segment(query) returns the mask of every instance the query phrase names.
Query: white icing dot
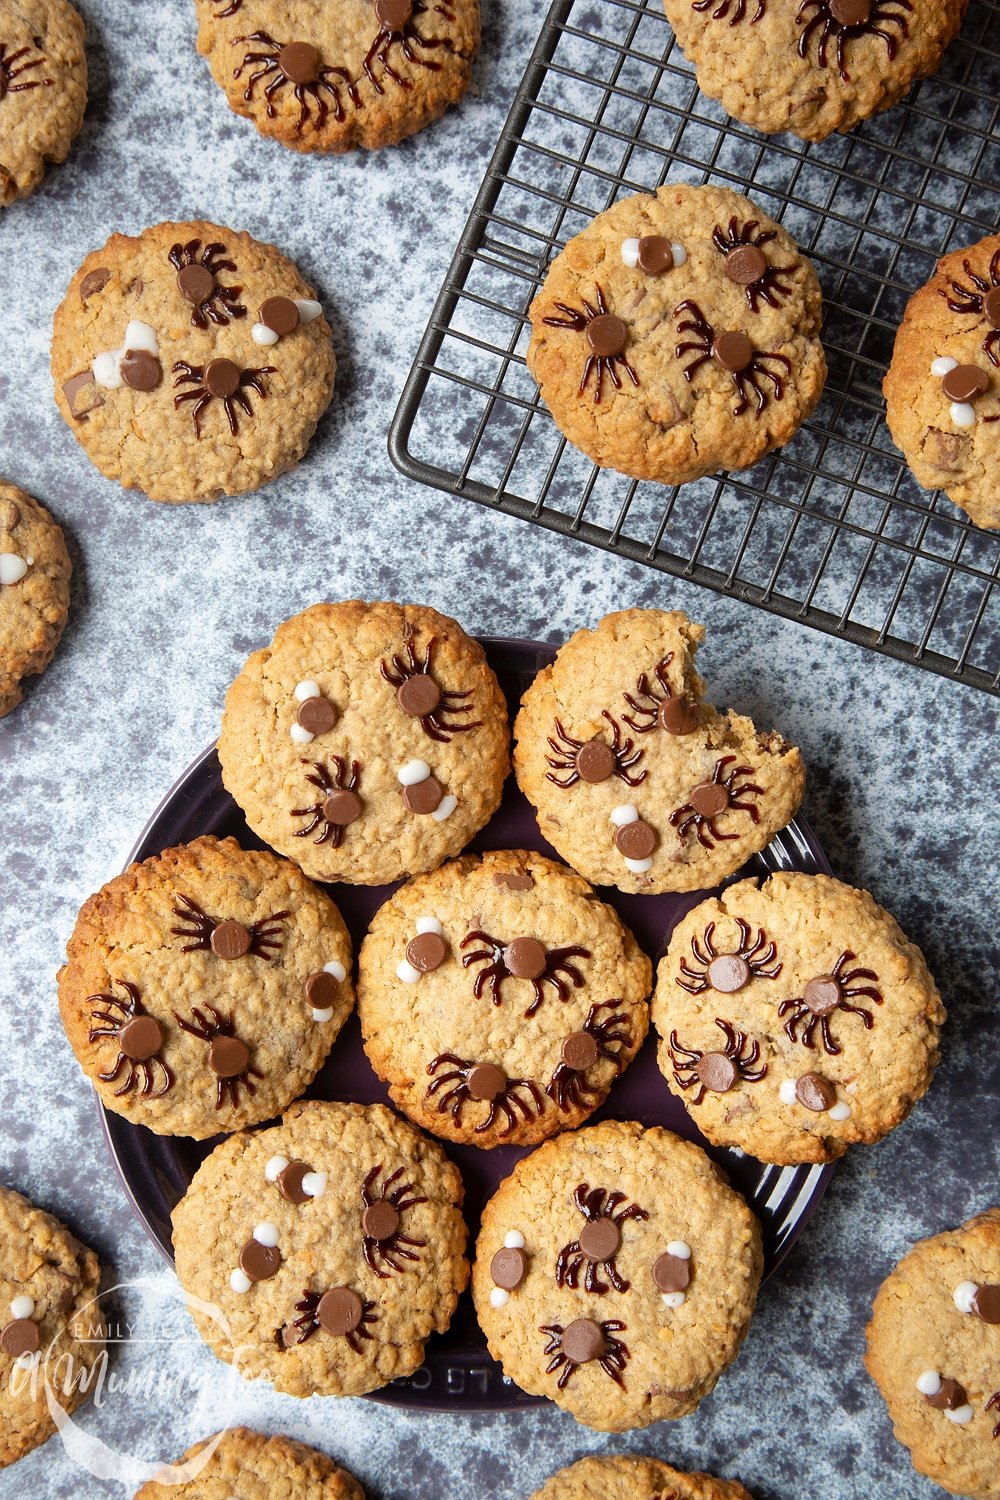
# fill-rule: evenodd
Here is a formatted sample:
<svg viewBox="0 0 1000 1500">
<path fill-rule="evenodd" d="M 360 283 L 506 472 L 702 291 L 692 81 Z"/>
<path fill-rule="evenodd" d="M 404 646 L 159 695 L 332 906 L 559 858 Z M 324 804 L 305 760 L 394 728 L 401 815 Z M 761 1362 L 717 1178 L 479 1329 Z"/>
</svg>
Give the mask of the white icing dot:
<svg viewBox="0 0 1000 1500">
<path fill-rule="evenodd" d="M 935 1396 L 941 1390 L 941 1378 L 938 1372 L 934 1370 L 926 1370 L 921 1374 L 916 1383 L 917 1390 L 927 1397 Z"/>
<path fill-rule="evenodd" d="M 648 872 L 652 868 L 653 860 L 651 856 L 641 859 L 634 859 L 626 857 L 624 862 L 628 870 L 634 874 L 643 874 Z"/>
<path fill-rule="evenodd" d="M 297 701 L 303 702 L 309 699 L 321 696 L 321 690 L 318 684 L 312 680 L 307 679 L 299 682 L 294 689 L 294 695 Z"/>
<path fill-rule="evenodd" d="M 342 983 L 346 977 L 346 970 L 343 964 L 336 960 L 330 960 L 324 967 L 324 972 L 331 974 L 336 979 L 338 983 Z"/>
<path fill-rule="evenodd" d="M 282 1172 L 289 1164 L 288 1160 L 284 1155 L 276 1154 L 269 1159 L 265 1166 L 264 1173 L 266 1179 L 270 1182 L 275 1182 Z"/>
<path fill-rule="evenodd" d="M 315 735 L 296 721 L 293 721 L 290 728 L 290 736 L 293 742 L 297 744 L 304 745 L 309 743 L 314 739 Z"/>
<path fill-rule="evenodd" d="M 230 1286 L 233 1291 L 239 1294 L 244 1294 L 249 1291 L 251 1284 L 250 1278 L 246 1274 L 240 1267 L 231 1272 L 230 1279 Z"/>
<path fill-rule="evenodd" d="M 431 774 L 430 765 L 421 759 L 412 759 L 398 768 L 397 778 L 401 785 L 406 786 L 415 785 L 428 779 Z"/>
<path fill-rule="evenodd" d="M 24 559 L 16 554 L 8 553 L 0 555 L 0 586 L 8 586 L 18 582 L 27 574 L 28 566 Z"/>
<path fill-rule="evenodd" d="M 682 1291 L 662 1293 L 662 1300 L 665 1306 L 672 1309 L 676 1309 L 683 1305 L 686 1299 L 686 1294 Z"/>
<path fill-rule="evenodd" d="M 252 329 L 252 338 L 258 345 L 267 346 L 272 346 L 278 342 L 279 336 L 276 332 L 265 325 L 261 323 L 255 323 Z"/>
<path fill-rule="evenodd" d="M 958 367 L 958 361 L 952 357 L 946 356 L 936 358 L 932 363 L 930 372 L 934 377 L 943 378 L 946 374 Z"/>
<path fill-rule="evenodd" d="M 685 247 L 681 244 L 676 242 L 672 242 L 671 247 L 675 268 L 684 265 L 688 259 L 688 255 Z"/>
<path fill-rule="evenodd" d="M 618 827 L 625 826 L 639 820 L 638 810 L 632 804 L 624 804 L 616 807 L 610 813 L 610 820 Z"/>
<path fill-rule="evenodd" d="M 626 239 L 622 242 L 621 249 L 621 255 L 623 263 L 630 268 L 634 268 L 638 265 L 639 251 L 639 239 L 636 237 Z"/>
<path fill-rule="evenodd" d="M 97 384 L 108 389 L 117 389 L 122 385 L 121 363 L 128 352 L 145 352 L 155 356 L 160 353 L 156 332 L 150 325 L 140 321 L 130 321 L 127 325 L 124 343 L 120 349 L 98 354 L 92 362 L 92 373 Z"/>
<path fill-rule="evenodd" d="M 504 1244 L 505 1248 L 514 1249 L 523 1249 L 525 1245 L 525 1240 L 523 1235 L 518 1231 L 510 1231 L 505 1235 Z"/>
<path fill-rule="evenodd" d="M 441 802 L 431 815 L 434 820 L 438 822 L 443 822 L 454 812 L 458 804 L 458 799 L 454 795 L 448 794 L 442 798 Z"/>
<path fill-rule="evenodd" d="M 434 917 L 430 916 L 417 918 L 416 925 L 416 931 L 419 935 L 430 933 L 441 935 L 443 934 L 443 927 L 440 921 Z"/>
<path fill-rule="evenodd" d="M 845 1102 L 841 1101 L 833 1105 L 828 1112 L 830 1118 L 835 1121 L 840 1122 L 845 1121 L 851 1117 L 852 1112 L 850 1106 Z"/>
<path fill-rule="evenodd" d="M 956 1287 L 953 1295 L 955 1304 L 959 1311 L 965 1314 L 970 1314 L 973 1309 L 973 1301 L 978 1290 L 977 1284 L 970 1281 L 964 1281 Z"/>
<path fill-rule="evenodd" d="M 312 1018 L 314 1022 L 321 1023 L 330 1021 L 333 1017 L 334 1012 L 333 1007 L 317 1008 L 312 1006 L 311 1011 Z"/>
<path fill-rule="evenodd" d="M 301 1186 L 304 1193 L 311 1198 L 319 1198 L 325 1193 L 328 1179 L 327 1174 L 322 1172 L 308 1172 L 303 1175 Z"/>
<path fill-rule="evenodd" d="M 692 1252 L 690 1247 L 685 1241 L 675 1240 L 668 1243 L 667 1248 L 667 1253 L 677 1258 L 683 1259 L 687 1260 L 691 1258 Z"/>
<path fill-rule="evenodd" d="M 14 1298 L 9 1305 L 12 1317 L 17 1320 L 24 1319 L 29 1319 L 33 1316 L 35 1308 L 34 1300 L 29 1295 L 21 1295 Z"/>
<path fill-rule="evenodd" d="M 262 1245 L 273 1248 L 279 1244 L 279 1231 L 274 1224 L 267 1222 L 262 1222 L 253 1229 L 253 1238 Z"/>
<path fill-rule="evenodd" d="M 972 1405 L 966 1404 L 954 1410 L 946 1410 L 945 1414 L 948 1420 L 958 1425 L 966 1425 L 972 1421 L 974 1414 Z"/>
<path fill-rule="evenodd" d="M 421 977 L 421 971 L 404 959 L 397 965 L 396 972 L 397 977 L 403 982 L 409 984 L 417 983 Z"/>
<path fill-rule="evenodd" d="M 779 1090 L 779 1097 L 782 1103 L 789 1105 L 795 1103 L 797 1098 L 796 1089 L 796 1080 L 789 1078 L 781 1082 Z"/>
<path fill-rule="evenodd" d="M 116 351 L 98 354 L 92 362 L 92 371 L 96 384 L 107 389 L 116 389 L 121 386 L 120 363 L 120 356 Z"/>
<path fill-rule="evenodd" d="M 308 324 L 322 314 L 322 303 L 309 299 L 293 299 L 300 315 L 300 319 L 303 324 Z"/>
<path fill-rule="evenodd" d="M 968 403 L 952 403 L 950 410 L 951 419 L 955 425 L 964 428 L 972 428 L 976 422 L 976 415 L 974 407 Z"/>
<path fill-rule="evenodd" d="M 501 1287 L 494 1287 L 490 1293 L 490 1302 L 493 1307 L 498 1309 L 503 1307 L 510 1301 L 510 1293 Z"/>
</svg>

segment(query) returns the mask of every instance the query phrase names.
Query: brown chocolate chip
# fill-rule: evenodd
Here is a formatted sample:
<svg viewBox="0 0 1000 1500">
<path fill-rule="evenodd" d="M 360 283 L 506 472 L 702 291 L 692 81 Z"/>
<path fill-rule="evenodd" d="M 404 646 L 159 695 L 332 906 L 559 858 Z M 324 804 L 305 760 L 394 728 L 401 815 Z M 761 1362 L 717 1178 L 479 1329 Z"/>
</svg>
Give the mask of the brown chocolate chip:
<svg viewBox="0 0 1000 1500">
<path fill-rule="evenodd" d="M 338 716 L 336 708 L 328 699 L 322 696 L 315 696 L 305 699 L 299 706 L 296 716 L 297 723 L 305 730 L 315 736 L 321 735 L 332 729 L 337 724 Z"/>
<path fill-rule="evenodd" d="M 375 0 L 374 9 L 375 15 L 381 27 L 392 32 L 401 32 L 412 18 L 413 9 L 412 0 Z"/>
<path fill-rule="evenodd" d="M 212 1041 L 209 1052 L 209 1065 L 213 1073 L 222 1078 L 236 1077 L 247 1069 L 250 1057 L 249 1048 L 241 1039 L 231 1036 L 217 1036 Z"/>
<path fill-rule="evenodd" d="M 754 356 L 753 346 L 748 336 L 741 331 L 726 331 L 717 337 L 712 347 L 712 353 L 722 368 L 731 373 L 741 373 L 750 365 Z"/>
<path fill-rule="evenodd" d="M 661 1293 L 681 1292 L 686 1290 L 690 1282 L 690 1259 L 663 1252 L 654 1263 L 652 1270 L 654 1284 Z"/>
<path fill-rule="evenodd" d="M 327 1332 L 334 1336 L 346 1335 L 355 1331 L 360 1326 L 364 1310 L 362 1299 L 353 1289 L 341 1286 L 333 1288 L 324 1293 L 318 1304 L 316 1315 L 320 1326 Z"/>
<path fill-rule="evenodd" d="M 262 1244 L 252 1237 L 242 1248 L 239 1258 L 240 1267 L 251 1282 L 259 1282 L 269 1279 L 275 1275 L 281 1266 L 281 1256 L 277 1247 Z"/>
<path fill-rule="evenodd" d="M 671 695 L 659 704 L 657 715 L 659 725 L 671 735 L 682 736 L 691 734 L 698 728 L 699 720 L 696 706 L 683 695 Z"/>
<path fill-rule="evenodd" d="M 837 1007 L 842 994 L 839 982 L 833 975 L 827 974 L 811 978 L 804 988 L 803 999 L 806 1006 L 813 1014 L 821 1017 L 828 1015 Z"/>
<path fill-rule="evenodd" d="M 663 236 L 651 235 L 640 237 L 638 248 L 638 267 L 647 274 L 659 274 L 673 268 L 674 258 L 671 242 Z"/>
<path fill-rule="evenodd" d="M 251 945 L 251 937 L 247 928 L 240 922 L 233 920 L 227 920 L 215 927 L 210 940 L 213 953 L 223 959 L 236 959 L 246 955 Z"/>
<path fill-rule="evenodd" d="M 740 954 L 721 954 L 712 960 L 708 966 L 707 977 L 710 985 L 717 993 L 730 994 L 735 993 L 745 987 L 751 976 L 751 970 L 746 960 Z"/>
<path fill-rule="evenodd" d="M 313 1169 L 302 1160 L 294 1159 L 278 1174 L 276 1181 L 279 1191 L 286 1200 L 298 1206 L 310 1200 L 303 1187 L 303 1178 Z"/>
<path fill-rule="evenodd" d="M 963 404 L 969 402 L 989 389 L 989 375 L 979 367 L 971 364 L 960 364 L 945 374 L 942 380 L 942 391 L 949 401 Z"/>
<path fill-rule="evenodd" d="M 421 781 L 405 786 L 402 790 L 403 805 L 412 813 L 420 815 L 432 814 L 439 807 L 444 796 L 444 789 L 435 777 L 429 776 Z"/>
<path fill-rule="evenodd" d="M 399 708 L 406 714 L 415 718 L 422 718 L 431 714 L 438 708 L 441 698 L 440 688 L 428 673 L 419 673 L 403 681 L 397 690 L 396 697 Z"/>
<path fill-rule="evenodd" d="M 590 321 L 587 327 L 587 341 L 594 355 L 600 358 L 612 358 L 621 354 L 627 341 L 627 328 L 623 321 L 614 314 L 602 314 Z"/>
<path fill-rule="evenodd" d="M 654 829 L 647 823 L 640 819 L 619 827 L 615 835 L 615 846 L 626 859 L 643 860 L 651 856 L 657 844 L 657 836 Z"/>
<path fill-rule="evenodd" d="M 722 1052 L 706 1052 L 697 1063 L 694 1070 L 699 1079 L 709 1091 L 720 1093 L 728 1092 L 738 1080 L 738 1069 L 732 1059 Z"/>
<path fill-rule="evenodd" d="M 973 1313 L 983 1322 L 992 1325 L 1000 1324 L 1000 1285 L 994 1284 L 983 1284 L 978 1287 L 971 1303 Z"/>
<path fill-rule="evenodd" d="M 111 277 L 111 271 L 104 267 L 99 267 L 88 273 L 84 278 L 80 287 L 81 302 L 85 305 L 90 298 L 104 289 Z"/>
<path fill-rule="evenodd" d="M 820 1075 L 814 1072 L 809 1072 L 799 1077 L 796 1081 L 795 1091 L 798 1102 L 811 1111 L 819 1113 L 828 1111 L 836 1101 L 836 1092 L 832 1085 Z"/>
<path fill-rule="evenodd" d="M 572 1364 L 584 1364 L 600 1358 L 606 1351 L 606 1340 L 600 1325 L 590 1319 L 583 1318 L 572 1321 L 565 1329 L 560 1340 L 562 1352 Z"/>
<path fill-rule="evenodd" d="M 745 245 L 732 250 L 726 257 L 725 267 L 728 278 L 738 286 L 749 286 L 759 281 L 768 271 L 768 260 L 760 249 L 752 245 Z"/>
<path fill-rule="evenodd" d="M 515 1291 L 522 1285 L 528 1271 L 528 1259 L 523 1249 L 503 1247 L 493 1256 L 490 1266 L 490 1275 L 495 1285 L 509 1292 Z"/>
<path fill-rule="evenodd" d="M 198 307 L 210 298 L 215 290 L 215 278 L 205 265 L 194 264 L 183 267 L 178 273 L 176 279 L 177 288 L 183 298 Z"/>
<path fill-rule="evenodd" d="M 92 371 L 88 369 L 73 376 L 62 385 L 63 392 L 73 418 L 79 421 L 85 420 L 90 413 L 104 405 L 104 397 L 94 378 Z"/>
<path fill-rule="evenodd" d="M 725 787 L 715 782 L 705 782 L 695 787 L 690 795 L 690 805 L 695 813 L 704 818 L 709 818 L 719 815 L 729 806 L 729 795 Z"/>
<path fill-rule="evenodd" d="M 498 1068 L 495 1063 L 477 1063 L 466 1080 L 465 1085 L 469 1091 L 469 1099 L 483 1099 L 491 1102 L 501 1094 L 507 1086 L 507 1075 L 502 1068 Z"/>
<path fill-rule="evenodd" d="M 545 971 L 547 959 L 545 948 L 537 939 L 530 937 L 519 937 L 506 946 L 503 952 L 503 961 L 510 974 L 521 979 L 530 980 L 538 979 Z"/>
<path fill-rule="evenodd" d="M 150 1015 L 139 1016 L 128 1022 L 121 1032 L 118 1039 L 119 1049 L 126 1058 L 135 1061 L 147 1061 L 158 1052 L 163 1042 L 162 1026 Z"/>
<path fill-rule="evenodd" d="M 598 784 L 610 778 L 615 769 L 615 758 L 610 746 L 598 739 L 593 739 L 580 747 L 575 756 L 576 770 L 583 781 L 590 784 Z"/>
<path fill-rule="evenodd" d="M 494 884 L 500 887 L 505 887 L 512 891 L 521 892 L 533 889 L 534 881 L 532 875 L 507 872 L 494 874 Z"/>
<path fill-rule="evenodd" d="M 231 360 L 224 358 L 210 360 L 205 370 L 204 379 L 205 386 L 212 396 L 223 399 L 230 397 L 238 390 L 241 372 L 238 366 Z"/>
<path fill-rule="evenodd" d="M 621 1233 L 617 1224 L 609 1217 L 603 1216 L 585 1224 L 579 1236 L 579 1246 L 584 1255 L 593 1262 L 597 1263 L 607 1261 L 616 1255 L 621 1246 Z"/>
<path fill-rule="evenodd" d="M 340 984 L 334 975 L 322 969 L 310 975 L 305 982 L 304 989 L 305 998 L 308 1004 L 319 1010 L 328 1009 L 336 1003 L 340 992 Z"/>
<path fill-rule="evenodd" d="M 37 1352 L 40 1347 L 40 1332 L 37 1324 L 31 1319 L 16 1319 L 5 1326 L 0 1334 L 0 1349 L 12 1358 Z"/>
<path fill-rule="evenodd" d="M 362 1221 L 363 1233 L 381 1244 L 391 1239 L 399 1230 L 401 1221 L 399 1212 L 388 1199 L 382 1198 L 374 1201 L 363 1210 Z"/>
<path fill-rule="evenodd" d="M 873 6 L 873 0 L 830 0 L 829 8 L 831 17 L 842 26 L 853 26 L 865 24 L 870 18 Z"/>
<path fill-rule="evenodd" d="M 120 368 L 123 382 L 132 389 L 139 391 L 152 391 L 159 387 L 163 379 L 163 369 L 159 358 L 148 351 L 142 350 L 128 350 L 121 361 Z"/>
<path fill-rule="evenodd" d="M 439 968 L 447 956 L 447 944 L 440 934 L 433 932 L 420 933 L 408 943 L 406 950 L 406 959 L 419 973 L 430 973 Z"/>
<path fill-rule="evenodd" d="M 298 84 L 308 84 L 317 82 L 320 64 L 320 55 L 318 49 L 310 43 L 302 42 L 291 42 L 282 47 L 278 55 L 278 65 L 280 70 L 291 83 Z"/>
<path fill-rule="evenodd" d="M 259 322 L 281 337 L 286 336 L 298 327 L 300 320 L 300 312 L 294 300 L 283 296 L 275 296 L 264 300 L 259 309 Z"/>
<path fill-rule="evenodd" d="M 363 805 L 360 796 L 352 790 L 346 789 L 332 792 L 324 800 L 322 806 L 323 815 L 326 821 L 334 826 L 346 827 L 355 821 L 361 814 Z"/>
<path fill-rule="evenodd" d="M 21 512 L 19 506 L 13 501 L 0 502 L 0 529 L 12 532 L 17 526 L 21 518 Z"/>
<path fill-rule="evenodd" d="M 588 1032 L 580 1030 L 572 1033 L 564 1039 L 561 1049 L 562 1062 L 574 1072 L 583 1073 L 595 1064 L 600 1054 L 597 1042 Z"/>
<path fill-rule="evenodd" d="M 985 294 L 983 304 L 983 309 L 987 322 L 994 328 L 1000 328 L 1000 287 L 995 287 Z"/>
<path fill-rule="evenodd" d="M 942 1377 L 940 1388 L 935 1395 L 925 1395 L 924 1399 L 931 1407 L 941 1410 L 955 1410 L 967 1404 L 967 1394 L 963 1386 L 955 1380 L 949 1377 Z"/>
</svg>

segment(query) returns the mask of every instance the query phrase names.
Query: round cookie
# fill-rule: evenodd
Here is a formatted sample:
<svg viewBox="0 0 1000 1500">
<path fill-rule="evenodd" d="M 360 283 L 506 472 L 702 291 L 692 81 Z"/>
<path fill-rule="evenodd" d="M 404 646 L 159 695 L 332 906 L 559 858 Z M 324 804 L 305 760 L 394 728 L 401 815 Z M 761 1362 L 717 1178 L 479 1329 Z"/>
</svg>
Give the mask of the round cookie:
<svg viewBox="0 0 1000 1500">
<path fill-rule="evenodd" d="M 340 0 L 324 5 L 306 0 L 198 0 L 198 45 L 233 111 L 252 120 L 261 133 L 301 152 L 342 152 L 358 146 L 373 149 L 398 142 L 433 121 L 466 93 L 480 36 L 479 0 Z"/>
<path fill-rule="evenodd" d="M 156 1132 L 202 1139 L 268 1120 L 300 1095 L 318 1072 L 353 1005 L 350 938 L 335 904 L 293 865 L 268 853 L 242 850 L 234 840 L 204 837 L 132 866 L 84 903 L 67 947 L 67 962 L 58 977 L 60 1011 L 70 1044 L 106 1107 Z"/>
<path fill-rule="evenodd" d="M 161 502 L 209 501 L 259 488 L 299 463 L 332 396 L 336 367 L 330 329 L 314 293 L 292 262 L 272 246 L 205 221 L 158 224 L 136 237 L 114 234 L 102 249 L 89 254 L 71 281 L 53 322 L 52 367 L 58 410 L 102 474 Z"/>
<path fill-rule="evenodd" d="M 552 263 L 530 310 L 532 333 L 526 362 L 560 431 L 598 465 L 666 484 L 680 484 L 717 471 L 749 468 L 773 448 L 786 444 L 819 402 L 827 374 L 820 334 L 822 299 L 815 271 L 788 234 L 745 197 L 723 188 L 676 183 L 614 204 L 568 243 Z"/>
<path fill-rule="evenodd" d="M 377 885 L 434 868 L 460 851 L 496 811 L 509 767 L 509 730 L 504 697 L 482 649 L 455 621 L 425 606 L 351 601 L 315 605 L 280 625 L 271 646 L 252 655 L 227 694 L 218 748 L 224 782 L 256 834 L 316 879 Z"/>
<path fill-rule="evenodd" d="M 758 733 L 749 719 L 731 711 L 722 715 L 704 700 L 704 684 L 694 668 L 694 656 L 705 632 L 682 613 L 635 609 L 607 615 L 594 630 L 579 630 L 527 689 L 515 725 L 515 769 L 519 785 L 537 811 L 540 830 L 564 858 L 590 882 L 639 893 L 709 889 L 736 871 L 792 819 L 802 799 L 805 772 L 799 751 L 775 732 Z"/>
<path fill-rule="evenodd" d="M 140 1488 L 133 1500 L 232 1500 L 238 1491 L 249 1500 L 274 1496 L 292 1497 L 296 1500 L 364 1500 L 364 1492 L 356 1480 L 324 1454 L 286 1436 L 266 1436 L 244 1427 L 234 1427 L 192 1446 L 159 1482 L 155 1477 Z M 176 1470 L 188 1467 L 191 1477 L 180 1480 Z"/>
<path fill-rule="evenodd" d="M 376 1072 L 387 1082 L 394 1103 L 421 1126 L 451 1140 L 482 1147 L 532 1143 L 580 1123 L 604 1101 L 611 1086 L 637 1052 L 647 1032 L 651 965 L 613 909 L 598 901 L 591 887 L 569 870 L 531 851 L 505 851 L 465 857 L 401 886 L 377 912 L 360 952 L 358 997 L 365 1049 Z"/>
<path fill-rule="evenodd" d="M 995 1206 L 954 1230 L 920 1241 L 901 1261 L 879 1289 L 867 1331 L 866 1367 L 885 1398 L 898 1440 L 910 1449 L 913 1466 L 947 1491 L 977 1500 L 994 1500 L 1000 1493 L 1000 1208 Z"/>
<path fill-rule="evenodd" d="M 439 1147 L 383 1106 L 301 1101 L 290 1109 L 278 1127 L 228 1138 L 203 1163 L 173 1214 L 176 1271 L 189 1297 L 197 1330 L 221 1360 L 235 1363 L 244 1377 L 267 1379 L 280 1391 L 293 1395 L 361 1395 L 419 1368 L 428 1335 L 445 1330 L 468 1279 L 461 1176 Z M 206 1306 L 220 1311 L 223 1319 L 207 1314 Z"/>
<path fill-rule="evenodd" d="M 531 1500 L 753 1500 L 740 1482 L 723 1480 L 704 1473 L 683 1473 L 656 1459 L 640 1456 L 612 1455 L 601 1457 L 587 1457 L 558 1472 L 538 1490 Z"/>
<path fill-rule="evenodd" d="M 686 56 L 694 63 L 699 87 L 732 115 L 766 133 L 789 131 L 808 141 L 819 141 L 836 131 L 848 131 L 859 122 L 901 100 L 916 82 L 937 71 L 945 49 L 957 34 L 969 0 L 664 0 L 666 15 Z"/>
<path fill-rule="evenodd" d="M 523 1390 L 550 1398 L 589 1427 L 621 1432 L 692 1412 L 739 1351 L 753 1311 L 762 1270 L 761 1232 L 753 1214 L 702 1150 L 659 1127 L 645 1130 L 637 1123 L 607 1122 L 558 1137 L 519 1162 L 485 1207 L 471 1282 L 477 1313 L 492 1354 Z"/>
<path fill-rule="evenodd" d="M 0 719 L 21 703 L 23 678 L 42 672 L 52 661 L 68 616 L 72 567 L 62 531 L 45 507 L 16 486 L 0 481 Z"/>
<path fill-rule="evenodd" d="M 995 480 L 1000 454 L 1000 237 L 1000 233 L 942 257 L 931 279 L 911 297 L 897 335 L 892 360 L 884 382 L 889 430 L 921 486 L 939 488 L 979 526 L 1000 529 L 1000 491 Z"/>
<path fill-rule="evenodd" d="M 785 1165 L 828 1162 L 842 1155 L 851 1144 L 877 1141 L 903 1120 L 929 1087 L 939 1056 L 939 1030 L 947 1015 L 921 953 L 870 895 L 824 875 L 779 873 L 764 881 L 744 880 L 696 906 L 675 928 L 658 970 L 652 1013 L 659 1036 L 658 1063 L 673 1092 L 686 1104 L 699 1129 L 714 1144 L 738 1147 L 765 1162 Z"/>
<path fill-rule="evenodd" d="M 12 1190 L 0 1187 L 0 1469 L 44 1443 L 57 1430 L 47 1402 L 47 1388 L 67 1415 L 94 1393 L 90 1379 L 105 1357 L 105 1324 L 97 1298 L 101 1271 L 96 1256 L 55 1219 Z"/>
<path fill-rule="evenodd" d="M 63 163 L 82 126 L 87 99 L 87 67 L 84 22 L 69 0 L 0 0 L 0 140 L 3 144 L 0 165 L 0 208 L 30 194 L 43 179 L 47 162 Z"/>
</svg>

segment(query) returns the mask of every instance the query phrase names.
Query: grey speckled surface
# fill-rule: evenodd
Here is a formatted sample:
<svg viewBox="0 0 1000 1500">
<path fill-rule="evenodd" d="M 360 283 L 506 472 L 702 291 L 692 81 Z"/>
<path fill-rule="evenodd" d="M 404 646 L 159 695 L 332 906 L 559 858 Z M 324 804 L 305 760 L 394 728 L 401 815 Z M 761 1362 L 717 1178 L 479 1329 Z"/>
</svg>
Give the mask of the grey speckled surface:
<svg viewBox="0 0 1000 1500">
<path fill-rule="evenodd" d="M 236 1389 L 175 1315 L 176 1341 L 118 1348 L 118 1378 L 184 1373 L 186 1393 L 159 1386 L 147 1400 L 109 1395 L 81 1424 L 127 1454 L 166 1459 L 221 1422 L 237 1418 L 307 1439 L 343 1458 L 378 1500 L 436 1500 L 446 1493 L 525 1498 L 547 1474 L 582 1454 L 628 1447 L 742 1476 L 758 1498 L 925 1500 L 936 1491 L 914 1477 L 860 1364 L 868 1302 L 877 1283 L 913 1238 L 954 1223 L 997 1197 L 1000 1064 L 996 1017 L 996 705 L 992 700 L 403 482 L 385 457 L 384 433 L 415 344 L 531 43 L 540 11 L 526 0 L 490 5 L 475 98 L 421 138 L 378 158 L 298 160 L 230 116 L 194 51 L 191 1 L 87 0 L 93 98 L 82 143 L 39 195 L 0 219 L 0 276 L 7 350 L 0 372 L 0 470 L 48 502 L 67 527 L 76 566 L 73 612 L 58 661 L 0 729 L 3 847 L 0 954 L 0 1091 L 4 1100 L 0 1176 L 71 1222 L 120 1281 L 162 1274 L 160 1261 L 135 1224 L 105 1156 L 92 1100 L 60 1031 L 52 981 L 79 902 L 118 868 L 150 809 L 215 732 L 224 689 L 247 652 L 268 638 L 278 621 L 317 598 L 358 595 L 418 598 L 458 614 L 470 630 L 556 638 L 620 605 L 678 605 L 713 627 L 703 662 L 718 696 L 778 724 L 803 747 L 811 772 L 806 807 L 839 875 L 873 889 L 924 947 L 952 1012 L 940 1075 L 930 1098 L 892 1139 L 849 1160 L 786 1270 L 767 1288 L 742 1358 L 695 1417 L 614 1443 L 551 1410 L 512 1419 L 413 1417 L 359 1401 L 297 1403 L 248 1386 Z M 52 406 L 46 363 L 51 314 L 75 265 L 113 230 L 204 213 L 279 242 L 316 282 L 333 317 L 342 369 L 338 397 L 303 468 L 263 494 L 212 508 L 163 508 L 119 491 L 90 468 Z M 0 1497 L 131 1494 L 128 1465 L 112 1464 L 108 1481 L 81 1475 L 56 1439 L 0 1477 Z M 120 1300 L 124 1318 L 150 1328 L 156 1289 L 131 1288 Z"/>
</svg>

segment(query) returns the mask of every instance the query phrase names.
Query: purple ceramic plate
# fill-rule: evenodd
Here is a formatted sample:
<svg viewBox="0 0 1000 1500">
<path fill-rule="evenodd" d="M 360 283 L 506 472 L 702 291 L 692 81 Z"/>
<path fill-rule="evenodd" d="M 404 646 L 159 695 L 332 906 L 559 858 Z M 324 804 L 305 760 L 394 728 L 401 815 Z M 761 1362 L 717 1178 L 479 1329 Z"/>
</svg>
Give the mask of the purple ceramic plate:
<svg viewBox="0 0 1000 1500">
<path fill-rule="evenodd" d="M 828 1185 L 834 1167 L 778 1168 L 736 1152 L 707 1146 L 681 1102 L 669 1090 L 656 1065 L 652 1034 L 593 1119 L 618 1118 L 665 1126 L 707 1148 L 758 1215 L 763 1231 L 766 1276 L 772 1274 L 788 1253 Z M 447 1333 L 429 1340 L 426 1362 L 415 1374 L 373 1394 L 371 1399 L 420 1410 L 500 1410 L 544 1404 L 544 1399 L 522 1394 L 490 1357 L 466 1292 Z M 213 1143 L 159 1136 L 101 1108 L 110 1152 L 135 1213 L 164 1257 L 172 1262 L 170 1213 Z M 205 834 L 235 837 L 245 848 L 264 847 L 247 828 L 241 812 L 223 786 L 214 746 L 203 753 L 172 788 L 144 830 L 130 856 L 130 864 Z M 308 1091 L 310 1097 L 389 1103 L 387 1089 L 374 1074 L 363 1051 L 356 1014 L 344 1027 L 328 1061 Z M 630 896 L 606 889 L 601 893 L 617 910 L 654 961 L 660 955 L 675 924 L 709 892 L 656 896 Z M 482 1206 L 527 1148 L 507 1147 L 486 1151 L 448 1144 L 444 1147 L 461 1168 L 466 1186 L 466 1215 L 474 1242 Z M 532 809 L 510 777 L 499 811 L 472 845 L 472 849 L 531 848 L 558 857 L 541 836 Z M 831 873 L 823 851 L 806 823 L 797 819 L 733 879 L 780 870 Z M 553 647 L 528 642 L 487 639 L 483 646 L 514 711 L 530 680 L 554 657 Z M 328 887 L 349 926 L 356 953 L 371 918 L 394 887 L 358 887 L 338 884 Z"/>
</svg>

